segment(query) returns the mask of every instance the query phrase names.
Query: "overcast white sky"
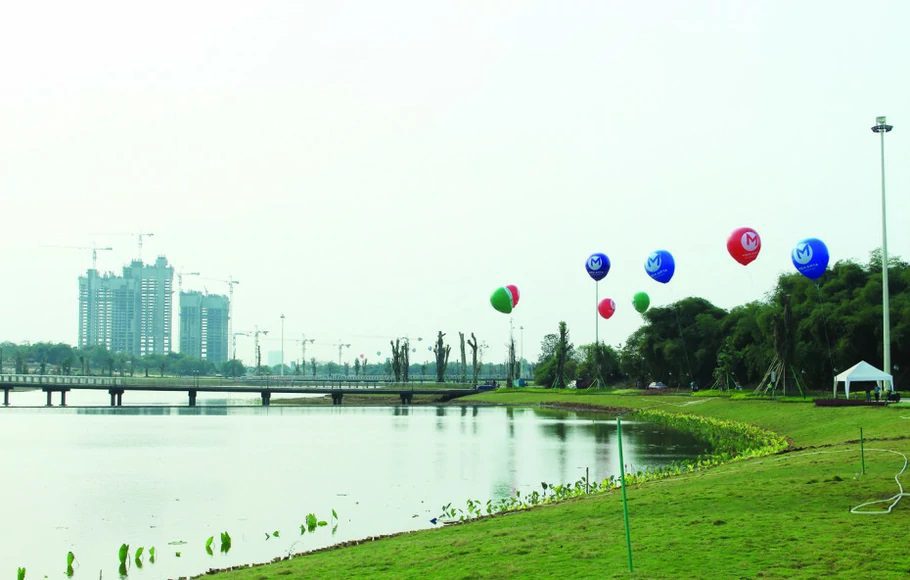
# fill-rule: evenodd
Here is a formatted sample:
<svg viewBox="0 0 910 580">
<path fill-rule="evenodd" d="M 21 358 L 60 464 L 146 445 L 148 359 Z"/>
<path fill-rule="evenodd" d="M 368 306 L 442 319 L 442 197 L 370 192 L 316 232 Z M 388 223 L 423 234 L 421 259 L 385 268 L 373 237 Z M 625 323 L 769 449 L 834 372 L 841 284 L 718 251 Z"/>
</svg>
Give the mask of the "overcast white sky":
<svg viewBox="0 0 910 580">
<path fill-rule="evenodd" d="M 235 331 L 262 327 L 278 333 L 280 313 L 286 313 L 286 336 L 317 338 L 308 354 L 331 360 L 339 339 L 374 359 L 394 335 L 430 337 L 472 330 L 492 346 L 487 359 L 503 358 L 509 319 L 490 308 L 488 296 L 500 284 L 515 283 L 523 291 L 514 326 L 524 326 L 525 357 L 536 359 L 540 338 L 565 319 L 576 344 L 594 341 L 594 284 L 583 270 L 587 254 L 603 250 L 614 264 L 599 293 L 617 300 L 617 313 L 600 325 L 603 340 L 618 344 L 642 322 L 630 303 L 633 292 L 647 290 L 655 306 L 698 294 L 725 308 L 762 296 L 790 265 L 789 250 L 802 237 L 816 236 L 827 242 L 833 259 L 860 259 L 881 243 L 878 138 L 868 128 L 885 113 L 896 129 L 886 137 L 891 253 L 910 258 L 908 170 L 910 123 L 910 2 L 172 2 L 85 2 L 8 2 L 0 11 L 0 222 L 0 340 L 77 340 L 78 277 L 90 264 L 90 252 L 45 248 L 49 245 L 112 245 L 116 250 L 99 255 L 99 269 L 117 271 L 137 253 L 134 238 L 101 234 L 147 231 L 146 260 L 163 253 L 178 269 L 240 280 L 235 296 Z M 725 237 L 741 224 L 757 228 L 765 246 L 757 261 L 745 269 L 726 255 Z M 661 247 L 675 254 L 678 273 L 667 287 L 650 280 L 642 269 L 646 255 Z M 184 286 L 224 293 L 225 285 L 189 278 Z M 251 359 L 251 340 L 239 339 L 240 356 Z M 299 347 L 286 341 L 288 360 Z"/>
</svg>

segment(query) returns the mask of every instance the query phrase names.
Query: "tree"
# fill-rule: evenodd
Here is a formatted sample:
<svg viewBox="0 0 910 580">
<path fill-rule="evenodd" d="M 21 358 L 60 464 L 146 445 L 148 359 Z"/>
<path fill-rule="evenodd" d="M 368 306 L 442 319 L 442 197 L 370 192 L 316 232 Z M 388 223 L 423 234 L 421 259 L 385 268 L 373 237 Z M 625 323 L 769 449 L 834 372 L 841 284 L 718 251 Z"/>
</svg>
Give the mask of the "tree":
<svg viewBox="0 0 910 580">
<path fill-rule="evenodd" d="M 566 386 L 570 377 L 574 376 L 576 364 L 574 357 L 574 347 L 569 341 L 569 333 L 565 322 L 560 322 L 558 326 L 558 334 L 550 334 L 545 336 L 541 344 L 541 354 L 537 365 L 534 370 L 534 379 L 537 384 L 547 387 L 561 388 Z"/>
<path fill-rule="evenodd" d="M 437 383 L 443 383 L 445 379 L 445 373 L 451 349 L 449 345 L 444 345 L 443 338 L 446 334 L 441 331 L 438 331 L 437 341 L 433 349 L 436 361 L 436 373 Z"/>
<path fill-rule="evenodd" d="M 226 377 L 239 377 L 245 374 L 246 370 L 242 362 L 237 359 L 232 359 L 223 363 L 221 369 L 222 375 Z"/>
<path fill-rule="evenodd" d="M 394 342 L 390 340 L 391 352 L 392 353 L 391 360 L 391 366 L 393 374 L 394 374 L 395 382 L 401 382 L 402 370 L 402 359 L 401 346 L 398 338 Z"/>
<path fill-rule="evenodd" d="M 467 342 L 472 351 L 472 384 L 477 386 L 480 367 L 478 360 L 478 343 L 475 335 L 472 331 L 471 338 Z"/>
<path fill-rule="evenodd" d="M 576 369 L 575 375 L 579 386 L 592 384 L 597 378 L 604 384 L 600 386 L 605 386 L 619 379 L 622 375 L 620 368 L 620 355 L 615 349 L 602 343 L 582 345 L 579 349 L 581 357 Z"/>
<path fill-rule="evenodd" d="M 460 373 L 460 381 L 463 385 L 467 380 L 465 341 L 465 336 L 463 332 L 459 331 L 460 351 L 460 357 L 461 362 Z"/>
</svg>

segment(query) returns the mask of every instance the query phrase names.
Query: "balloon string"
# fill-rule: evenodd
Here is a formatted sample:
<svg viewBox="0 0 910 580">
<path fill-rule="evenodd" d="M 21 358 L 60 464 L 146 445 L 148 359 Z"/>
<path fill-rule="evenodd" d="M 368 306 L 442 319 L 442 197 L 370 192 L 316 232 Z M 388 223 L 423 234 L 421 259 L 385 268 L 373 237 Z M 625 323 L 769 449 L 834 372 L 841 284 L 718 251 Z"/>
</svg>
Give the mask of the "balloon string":
<svg viewBox="0 0 910 580">
<path fill-rule="evenodd" d="M 595 281 L 595 306 L 594 310 L 595 324 L 595 344 L 599 344 L 599 314 L 598 310 L 599 306 L 599 281 Z"/>
</svg>

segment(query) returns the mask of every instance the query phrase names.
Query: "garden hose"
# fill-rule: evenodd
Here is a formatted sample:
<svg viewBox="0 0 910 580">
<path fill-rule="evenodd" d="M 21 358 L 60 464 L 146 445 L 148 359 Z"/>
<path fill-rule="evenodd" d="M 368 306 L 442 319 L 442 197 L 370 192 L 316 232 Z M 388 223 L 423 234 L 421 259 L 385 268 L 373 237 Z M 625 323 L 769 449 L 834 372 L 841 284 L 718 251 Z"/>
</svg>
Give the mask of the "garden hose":
<svg viewBox="0 0 910 580">
<path fill-rule="evenodd" d="M 904 461 L 903 468 L 895 475 L 894 479 L 898 486 L 899 492 L 893 496 L 885 499 L 866 502 L 851 509 L 849 513 L 858 514 L 871 515 L 890 514 L 904 496 L 910 496 L 910 493 L 905 493 L 899 478 L 907 470 L 908 464 L 908 457 L 902 453 L 893 450 L 883 449 L 873 449 L 871 448 L 866 451 L 874 451 L 891 453 L 902 457 Z M 891 502 L 886 510 L 866 511 L 862 510 L 865 506 Z"/>
</svg>

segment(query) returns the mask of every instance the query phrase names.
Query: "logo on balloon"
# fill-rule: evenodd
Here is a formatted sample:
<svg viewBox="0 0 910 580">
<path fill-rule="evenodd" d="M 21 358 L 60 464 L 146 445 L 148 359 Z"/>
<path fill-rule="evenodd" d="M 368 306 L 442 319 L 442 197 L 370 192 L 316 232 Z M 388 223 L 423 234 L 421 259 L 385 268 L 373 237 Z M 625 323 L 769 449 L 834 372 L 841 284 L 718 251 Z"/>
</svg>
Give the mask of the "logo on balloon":
<svg viewBox="0 0 910 580">
<path fill-rule="evenodd" d="M 598 307 L 598 311 L 601 316 L 606 319 L 611 318 L 615 311 L 616 306 L 614 300 L 610 298 L 605 298 L 599 302 Z"/>
<path fill-rule="evenodd" d="M 799 243 L 794 249 L 792 258 L 797 264 L 804 265 L 808 264 L 813 259 L 813 251 L 811 246 L 807 243 Z"/>
<path fill-rule="evenodd" d="M 667 250 L 657 250 L 649 255 L 644 266 L 647 274 L 656 281 L 662 283 L 668 283 L 673 276 L 675 271 L 675 262 L 672 255 Z"/>
<path fill-rule="evenodd" d="M 604 253 L 594 253 L 586 260 L 586 270 L 590 277 L 596 281 L 600 281 L 609 273 L 611 264 L 609 259 Z"/>
<path fill-rule="evenodd" d="M 829 260 L 829 254 L 826 245 L 820 240 L 816 238 L 807 238 L 807 239 L 799 241 L 790 254 L 794 266 L 799 273 L 813 280 L 820 278 L 826 270 Z"/>
<path fill-rule="evenodd" d="M 646 269 L 649 273 L 653 273 L 657 272 L 660 268 L 661 264 L 661 259 L 659 255 L 653 252 L 649 257 L 646 264 Z"/>
<path fill-rule="evenodd" d="M 761 250 L 761 239 L 758 233 L 754 229 L 747 227 L 740 227 L 733 231 L 729 236 L 727 240 L 727 249 L 732 258 L 741 265 L 746 266 L 756 259 Z"/>
<path fill-rule="evenodd" d="M 749 251 L 754 251 L 758 248 L 759 244 L 759 239 L 757 233 L 751 232 L 744 232 L 741 238 L 741 244 L 744 250 Z"/>
</svg>

